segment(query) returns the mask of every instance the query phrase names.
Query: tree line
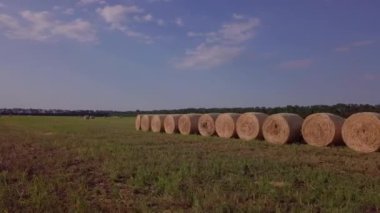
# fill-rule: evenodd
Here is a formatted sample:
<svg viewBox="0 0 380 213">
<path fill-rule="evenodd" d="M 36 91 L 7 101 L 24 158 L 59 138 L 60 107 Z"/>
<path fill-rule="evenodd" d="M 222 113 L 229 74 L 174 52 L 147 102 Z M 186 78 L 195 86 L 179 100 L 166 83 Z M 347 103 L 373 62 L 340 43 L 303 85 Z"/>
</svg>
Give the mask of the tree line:
<svg viewBox="0 0 380 213">
<path fill-rule="evenodd" d="M 315 113 L 323 112 L 335 114 L 340 116 L 346 118 L 355 113 L 362 112 L 375 112 L 380 113 L 380 105 L 358 104 L 336 104 L 334 105 L 317 105 L 305 106 L 291 105 L 279 107 L 246 107 L 242 108 L 238 107 L 234 108 L 192 108 L 173 110 L 164 110 L 142 111 L 139 113 L 143 114 L 147 113 L 152 114 L 173 114 L 196 113 L 209 113 L 220 112 L 218 113 L 227 112 L 235 113 L 256 112 L 260 112 L 268 114 L 284 113 L 284 112 L 297 114 L 304 118 L 309 115 Z"/>
<path fill-rule="evenodd" d="M 305 106 L 291 105 L 279 107 L 247 107 L 225 108 L 189 108 L 183 109 L 161 110 L 139 111 L 141 110 L 129 111 L 118 111 L 96 110 L 73 110 L 47 109 L 22 109 L 18 108 L 10 109 L 0 109 L 0 115 L 21 115 L 44 116 L 86 116 L 86 115 L 98 117 L 123 116 L 135 116 L 138 114 L 175 114 L 198 113 L 216 113 L 231 112 L 235 113 L 254 112 L 262 112 L 268 114 L 273 114 L 285 112 L 291 113 L 295 113 L 303 117 L 305 117 L 311 114 L 322 112 L 332 113 L 340 116 L 346 118 L 355 113 L 360 112 L 376 112 L 380 113 L 380 105 L 358 104 L 336 104 L 334 105 L 319 105 Z"/>
</svg>

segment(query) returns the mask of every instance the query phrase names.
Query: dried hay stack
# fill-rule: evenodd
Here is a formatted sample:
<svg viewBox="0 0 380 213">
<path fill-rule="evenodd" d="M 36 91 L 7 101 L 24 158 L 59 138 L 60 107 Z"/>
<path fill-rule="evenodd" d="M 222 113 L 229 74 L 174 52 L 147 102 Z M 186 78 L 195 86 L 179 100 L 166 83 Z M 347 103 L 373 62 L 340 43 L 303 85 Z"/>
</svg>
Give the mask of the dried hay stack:
<svg viewBox="0 0 380 213">
<path fill-rule="evenodd" d="M 328 113 L 317 113 L 311 115 L 307 117 L 303 123 L 302 128 L 302 135 L 306 143 L 310 145 L 321 147 L 331 145 L 336 145 L 342 143 L 341 130 L 344 120 L 342 117 L 332 114 Z"/>
<path fill-rule="evenodd" d="M 301 138 L 301 130 L 303 119 L 299 115 L 290 113 L 278 113 L 280 114 L 275 114 L 268 117 L 265 121 L 263 125 L 263 135 L 266 141 L 273 144 L 284 144 L 288 143 L 293 142 Z"/>
<path fill-rule="evenodd" d="M 380 113 L 362 112 L 364 113 L 358 113 L 353 115 L 346 119 L 343 125 L 342 130 L 342 136 L 345 143 L 348 147 L 356 151 L 366 153 L 375 152 L 380 150 Z"/>
<path fill-rule="evenodd" d="M 135 126 L 136 130 L 141 130 L 141 116 L 139 113 L 136 117 L 135 122 Z"/>
<path fill-rule="evenodd" d="M 248 112 L 243 114 L 237 119 L 236 126 L 236 130 L 238 135 L 240 139 L 248 140 L 257 139 L 263 139 L 262 128 L 263 124 L 265 120 L 268 116 L 267 114 L 263 113 Z"/>
<path fill-rule="evenodd" d="M 166 115 L 165 119 L 164 120 L 164 129 L 167 134 L 172 134 L 177 133 L 179 132 L 178 127 L 178 123 L 179 117 L 182 115 Z"/>
<path fill-rule="evenodd" d="M 152 132 L 159 133 L 159 132 L 163 132 L 164 130 L 164 120 L 166 116 L 167 115 L 153 115 L 151 118 L 151 128 Z"/>
<path fill-rule="evenodd" d="M 240 114 L 234 113 L 223 113 L 218 116 L 215 122 L 215 126 L 216 132 L 218 136 L 224 138 L 228 138 L 237 137 L 236 128 L 236 122 Z"/>
<path fill-rule="evenodd" d="M 142 115 L 141 120 L 141 124 L 140 122 L 141 128 L 141 130 L 145 132 L 149 131 L 150 129 L 151 116 L 149 115 Z"/>
<path fill-rule="evenodd" d="M 217 118 L 219 115 L 219 113 L 213 113 L 209 114 L 205 114 L 200 117 L 198 123 L 198 127 L 199 133 L 203 136 L 211 136 L 216 134 L 215 126 L 215 122 Z"/>
<path fill-rule="evenodd" d="M 198 133 L 198 121 L 201 115 L 202 114 L 185 114 L 181 116 L 180 117 L 178 121 L 178 128 L 180 133 L 184 135 L 194 134 Z"/>
</svg>

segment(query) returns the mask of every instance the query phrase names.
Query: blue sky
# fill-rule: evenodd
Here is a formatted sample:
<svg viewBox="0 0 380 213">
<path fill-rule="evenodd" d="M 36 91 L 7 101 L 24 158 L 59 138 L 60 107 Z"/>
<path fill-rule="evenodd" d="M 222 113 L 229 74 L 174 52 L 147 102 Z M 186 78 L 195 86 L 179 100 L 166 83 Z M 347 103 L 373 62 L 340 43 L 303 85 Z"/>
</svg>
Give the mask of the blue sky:
<svg viewBox="0 0 380 213">
<path fill-rule="evenodd" d="M 170 109 L 192 107 L 231 107 L 359 103 L 380 104 L 380 1 L 376 0 L 196 0 L 107 0 L 68 0 L 64 1 L 42 0 L 0 0 L 0 107 L 125 110 Z"/>
</svg>

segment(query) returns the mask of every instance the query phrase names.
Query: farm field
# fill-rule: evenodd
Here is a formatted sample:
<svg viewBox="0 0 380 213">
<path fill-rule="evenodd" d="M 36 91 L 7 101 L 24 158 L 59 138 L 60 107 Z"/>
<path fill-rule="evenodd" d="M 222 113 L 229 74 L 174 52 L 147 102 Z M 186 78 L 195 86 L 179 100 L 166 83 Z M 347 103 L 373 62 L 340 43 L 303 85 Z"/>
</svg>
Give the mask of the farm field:
<svg viewBox="0 0 380 213">
<path fill-rule="evenodd" d="M 34 212 L 49 211 L 60 212 L 75 211 L 80 212 L 113 211 L 198 211 L 202 212 L 213 211 L 221 212 L 250 211 L 281 212 L 285 211 L 318 212 L 373 212 L 380 211 L 380 153 L 363 154 L 357 153 L 344 146 L 322 148 L 318 148 L 303 144 L 297 144 L 278 146 L 261 141 L 244 141 L 236 139 L 223 139 L 216 137 L 186 136 L 136 131 L 134 127 L 134 118 L 97 118 L 93 120 L 84 120 L 79 117 L 11 117 L 2 116 L 0 120 L 0 209 L 5 212 L 26 211 Z"/>
</svg>

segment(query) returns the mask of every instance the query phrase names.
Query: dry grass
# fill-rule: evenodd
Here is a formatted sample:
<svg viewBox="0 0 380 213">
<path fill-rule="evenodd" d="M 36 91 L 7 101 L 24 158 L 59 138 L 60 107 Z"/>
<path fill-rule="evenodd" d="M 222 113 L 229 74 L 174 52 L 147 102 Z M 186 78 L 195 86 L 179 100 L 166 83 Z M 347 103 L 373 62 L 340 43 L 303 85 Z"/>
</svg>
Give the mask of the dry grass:
<svg viewBox="0 0 380 213">
<path fill-rule="evenodd" d="M 227 211 L 266 212 L 284 211 L 295 212 L 375 212 L 380 210 L 380 153 L 360 154 L 345 147 L 317 148 L 308 145 L 294 144 L 283 146 L 275 146 L 259 141 L 248 142 L 235 139 L 221 139 L 217 137 L 208 137 L 159 134 L 136 131 L 134 127 L 134 118 L 99 118 L 90 122 L 78 118 L 60 117 L 0 117 L 0 210 L 7 212 L 83 212 L 112 211 L 145 212 L 182 211 L 217 212 Z"/>
</svg>

